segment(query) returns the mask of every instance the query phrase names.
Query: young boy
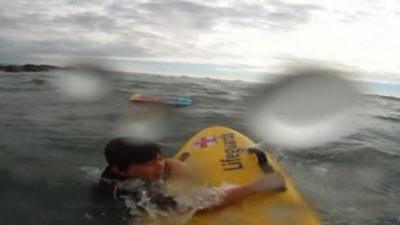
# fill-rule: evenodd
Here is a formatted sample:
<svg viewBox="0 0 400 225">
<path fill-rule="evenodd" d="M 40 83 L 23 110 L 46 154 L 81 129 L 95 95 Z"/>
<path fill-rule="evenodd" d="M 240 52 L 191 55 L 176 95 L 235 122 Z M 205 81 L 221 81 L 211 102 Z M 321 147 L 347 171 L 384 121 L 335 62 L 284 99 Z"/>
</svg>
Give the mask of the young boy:
<svg viewBox="0 0 400 225">
<path fill-rule="evenodd" d="M 103 193 L 117 199 L 123 198 L 128 196 L 136 201 L 140 201 L 142 191 L 146 189 L 150 201 L 156 205 L 161 209 L 173 209 L 178 205 L 174 198 L 168 195 L 161 189 L 165 188 L 157 182 L 175 176 L 184 176 L 190 173 L 185 167 L 183 163 L 177 160 L 163 157 L 159 146 L 154 143 L 150 143 L 138 142 L 130 138 L 117 138 L 110 141 L 105 148 L 105 155 L 108 165 L 102 174 L 99 186 Z M 253 183 L 246 185 L 232 188 L 225 191 L 222 200 L 212 205 L 197 211 L 202 212 L 219 209 L 243 200 L 257 193 L 284 190 L 285 186 L 283 176 L 277 173 L 273 173 L 265 176 Z M 132 181 L 136 181 L 132 186 Z"/>
</svg>

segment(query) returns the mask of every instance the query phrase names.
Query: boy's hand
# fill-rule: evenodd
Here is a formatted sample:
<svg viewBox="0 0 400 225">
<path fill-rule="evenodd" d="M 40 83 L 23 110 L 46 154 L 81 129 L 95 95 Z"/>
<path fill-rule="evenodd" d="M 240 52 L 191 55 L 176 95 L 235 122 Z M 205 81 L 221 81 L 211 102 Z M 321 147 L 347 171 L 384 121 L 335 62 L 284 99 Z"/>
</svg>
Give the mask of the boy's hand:
<svg viewBox="0 0 400 225">
<path fill-rule="evenodd" d="M 285 183 L 284 178 L 280 173 L 274 172 L 275 173 L 268 174 L 256 181 L 252 184 L 250 185 L 253 191 L 260 192 L 264 192 L 281 191 L 286 190 L 286 187 Z"/>
</svg>

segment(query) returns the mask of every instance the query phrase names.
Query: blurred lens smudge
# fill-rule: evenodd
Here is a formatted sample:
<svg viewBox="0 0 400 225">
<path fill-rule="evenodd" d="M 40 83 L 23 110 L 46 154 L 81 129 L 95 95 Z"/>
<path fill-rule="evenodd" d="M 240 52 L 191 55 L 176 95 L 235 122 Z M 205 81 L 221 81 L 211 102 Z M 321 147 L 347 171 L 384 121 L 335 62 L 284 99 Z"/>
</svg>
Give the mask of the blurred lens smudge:
<svg viewBox="0 0 400 225">
<path fill-rule="evenodd" d="M 303 68 L 292 72 L 283 78 L 272 84 L 265 85 L 256 96 L 249 118 L 249 122 L 254 133 L 265 142 L 293 148 L 301 148 L 314 146 L 322 144 L 350 134 L 355 128 L 354 120 L 362 100 L 357 86 L 348 80 L 343 78 L 344 72 L 320 68 Z"/>
</svg>

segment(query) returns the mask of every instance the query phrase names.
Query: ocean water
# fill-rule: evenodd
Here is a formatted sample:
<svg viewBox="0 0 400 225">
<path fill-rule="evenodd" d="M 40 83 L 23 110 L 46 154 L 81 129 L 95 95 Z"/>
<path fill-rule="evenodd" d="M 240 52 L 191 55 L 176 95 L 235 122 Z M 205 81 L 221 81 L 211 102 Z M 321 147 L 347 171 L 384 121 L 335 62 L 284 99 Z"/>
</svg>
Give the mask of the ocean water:
<svg viewBox="0 0 400 225">
<path fill-rule="evenodd" d="M 208 126 L 218 124 L 236 129 L 257 141 L 252 135 L 246 119 L 251 98 L 258 84 L 238 81 L 224 81 L 205 78 L 169 77 L 115 73 L 104 74 L 98 78 L 99 90 L 95 96 L 90 96 L 91 85 L 67 92 L 63 89 L 66 84 L 51 73 L 0 73 L 0 225 L 23 224 L 57 225 L 64 224 L 126 224 L 126 219 L 114 210 L 100 207 L 92 198 L 92 187 L 96 184 L 100 172 L 106 165 L 103 154 L 104 145 L 112 138 L 119 135 L 141 135 L 162 143 L 165 156 L 170 156 L 190 137 L 199 130 Z M 270 150 L 278 161 L 285 167 L 299 189 L 307 200 L 316 210 L 323 223 L 328 225 L 351 224 L 363 225 L 370 224 L 379 225 L 400 224 L 400 98 L 367 95 L 364 109 L 358 119 L 362 125 L 359 130 L 349 136 L 320 146 L 291 152 L 279 146 L 270 146 Z M 133 90 L 155 95 L 168 94 L 188 96 L 194 101 L 190 107 L 165 107 L 143 104 L 134 104 L 128 100 Z M 86 96 L 83 100 L 76 97 Z"/>
</svg>

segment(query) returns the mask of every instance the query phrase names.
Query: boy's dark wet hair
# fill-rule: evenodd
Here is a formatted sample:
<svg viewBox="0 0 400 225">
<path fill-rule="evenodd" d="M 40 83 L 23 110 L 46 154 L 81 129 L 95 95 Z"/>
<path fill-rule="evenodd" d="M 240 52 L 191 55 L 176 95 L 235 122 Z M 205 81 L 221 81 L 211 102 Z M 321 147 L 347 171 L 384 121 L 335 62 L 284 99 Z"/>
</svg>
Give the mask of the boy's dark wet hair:
<svg viewBox="0 0 400 225">
<path fill-rule="evenodd" d="M 153 160 L 157 158 L 157 154 L 161 153 L 160 147 L 156 143 L 146 142 L 141 142 L 131 138 L 123 137 L 113 139 L 106 145 L 105 152 L 105 157 L 110 167 L 116 165 L 120 170 L 126 170 L 131 163 L 135 163 L 140 164 Z"/>
</svg>

